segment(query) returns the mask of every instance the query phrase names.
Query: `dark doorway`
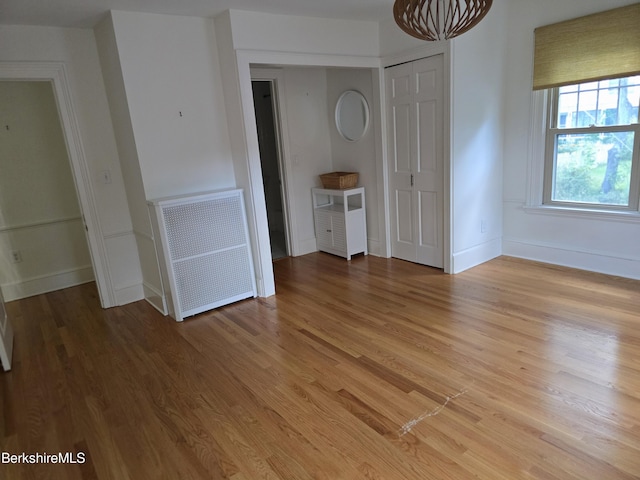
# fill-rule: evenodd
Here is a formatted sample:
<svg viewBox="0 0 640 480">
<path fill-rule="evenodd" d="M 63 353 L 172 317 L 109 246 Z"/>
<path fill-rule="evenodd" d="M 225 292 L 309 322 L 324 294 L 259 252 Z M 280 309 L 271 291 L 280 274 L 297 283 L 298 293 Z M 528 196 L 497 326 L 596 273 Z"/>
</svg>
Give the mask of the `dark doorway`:
<svg viewBox="0 0 640 480">
<path fill-rule="evenodd" d="M 264 191 L 269 228 L 272 258 L 275 260 L 289 256 L 289 252 L 286 229 L 285 213 L 283 206 L 283 200 L 281 166 L 278 133 L 274 108 L 274 86 L 272 81 L 252 81 L 252 85 L 260 154 Z"/>
</svg>

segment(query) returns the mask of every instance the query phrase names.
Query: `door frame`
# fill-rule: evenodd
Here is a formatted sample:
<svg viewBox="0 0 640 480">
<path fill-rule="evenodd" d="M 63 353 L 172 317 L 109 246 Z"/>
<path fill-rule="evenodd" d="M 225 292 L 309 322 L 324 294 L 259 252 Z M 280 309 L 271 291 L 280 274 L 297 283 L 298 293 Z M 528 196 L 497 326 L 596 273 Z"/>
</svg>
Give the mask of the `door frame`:
<svg viewBox="0 0 640 480">
<path fill-rule="evenodd" d="M 5 371 L 11 370 L 14 335 L 11 323 L 8 317 L 4 303 L 4 298 L 0 289 L 0 367 Z"/>
<path fill-rule="evenodd" d="M 291 163 L 287 159 L 291 158 L 289 146 L 289 138 L 287 126 L 286 111 L 284 100 L 281 90 L 284 83 L 282 70 L 267 68 L 251 67 L 251 81 L 269 81 L 271 86 L 272 103 L 278 160 L 278 166 L 281 184 L 280 189 L 282 200 L 285 235 L 287 246 L 287 252 L 289 256 L 295 256 L 299 254 L 299 240 L 295 226 L 295 202 L 291 202 L 289 192 L 294 191 L 289 179 L 293 178 Z M 262 162 L 260 170 L 262 175 Z"/>
<path fill-rule="evenodd" d="M 108 308 L 116 304 L 107 258 L 107 252 L 97 210 L 95 197 L 86 157 L 82 143 L 79 125 L 75 111 L 65 65 L 60 62 L 0 62 L 0 81 L 42 81 L 51 83 L 64 137 L 81 214 L 83 219 L 91 260 L 100 301 L 103 308 Z"/>
<path fill-rule="evenodd" d="M 453 229 L 453 166 L 451 157 L 453 137 L 451 125 L 452 97 L 451 83 L 452 79 L 452 60 L 453 54 L 452 41 L 444 41 L 442 42 L 431 42 L 426 45 L 398 54 L 387 56 L 381 59 L 381 70 L 380 74 L 381 92 L 386 92 L 386 69 L 391 67 L 442 54 L 444 62 L 443 76 L 444 88 L 443 98 L 444 116 L 443 146 L 444 164 L 443 172 L 444 176 L 443 199 L 444 216 L 443 221 L 444 272 L 449 274 L 453 273 L 453 251 L 452 247 Z M 383 125 L 384 147 L 383 171 L 385 191 L 385 210 L 388 256 L 391 256 L 391 215 L 389 198 L 391 194 L 389 186 L 389 161 L 387 135 L 388 128 L 387 123 L 388 112 L 386 94 L 381 105 L 381 120 Z"/>
<path fill-rule="evenodd" d="M 265 67 L 312 66 L 319 67 L 380 68 L 380 61 L 378 57 L 370 57 L 330 54 L 321 54 L 247 50 L 231 48 L 223 52 L 222 58 L 229 59 L 229 69 L 223 73 L 223 81 L 230 91 L 227 105 L 231 105 L 238 110 L 238 114 L 230 118 L 230 129 L 236 126 L 239 133 L 231 139 L 233 145 L 235 140 L 236 150 L 233 159 L 237 184 L 248 192 L 247 211 L 250 232 L 253 244 L 259 295 L 265 297 L 275 294 L 275 280 L 269 245 L 269 234 L 267 226 L 266 212 L 261 174 L 259 151 L 251 82 L 251 67 Z M 376 149 L 376 155 L 382 157 L 382 149 Z M 386 196 L 379 193 L 381 203 Z M 378 165 L 383 165 L 381 160 Z"/>
<path fill-rule="evenodd" d="M 445 173 L 444 150 L 444 54 L 438 54 L 387 68 L 385 72 L 386 98 L 388 120 L 387 124 L 389 181 L 390 227 L 392 232 L 391 247 L 391 256 L 437 268 L 444 268 L 444 179 Z M 425 70 L 438 72 L 434 93 L 437 104 L 436 117 L 434 127 L 435 138 L 434 152 L 436 167 L 425 174 L 421 169 L 420 153 L 426 145 L 420 143 L 421 133 L 426 127 L 420 122 L 418 104 L 425 94 L 417 79 L 417 75 Z M 435 245 L 424 245 L 422 236 L 424 219 L 422 215 L 421 194 L 425 192 L 424 187 L 429 194 L 435 192 L 435 216 L 433 225 L 436 234 Z M 408 122 L 408 138 L 398 140 L 400 131 L 396 130 L 393 112 L 396 106 L 407 106 Z M 408 171 L 395 172 L 394 160 L 399 142 L 405 146 L 409 160 Z M 411 225 L 411 241 L 403 242 L 397 238 L 400 222 L 405 215 L 409 216 L 410 221 L 404 223 Z M 394 78 L 408 78 L 407 92 L 402 91 L 402 97 L 396 97 L 392 90 Z M 405 209 L 401 215 L 396 196 L 398 191 L 410 192 L 410 209 Z M 410 174 L 410 186 L 398 186 L 397 181 L 409 185 Z M 415 129 L 419 126 L 421 131 Z"/>
</svg>

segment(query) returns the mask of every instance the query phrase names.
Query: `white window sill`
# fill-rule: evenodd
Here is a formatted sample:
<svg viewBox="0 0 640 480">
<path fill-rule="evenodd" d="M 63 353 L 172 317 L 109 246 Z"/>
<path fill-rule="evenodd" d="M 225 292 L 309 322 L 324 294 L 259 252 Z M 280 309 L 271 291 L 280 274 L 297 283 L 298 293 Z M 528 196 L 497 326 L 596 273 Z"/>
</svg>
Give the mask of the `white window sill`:
<svg viewBox="0 0 640 480">
<path fill-rule="evenodd" d="M 634 211 L 623 211 L 601 210 L 578 208 L 574 208 L 562 206 L 537 205 L 531 206 L 525 205 L 523 208 L 527 213 L 558 216 L 563 217 L 584 218 L 588 219 L 632 223 L 640 223 L 640 212 Z"/>
</svg>

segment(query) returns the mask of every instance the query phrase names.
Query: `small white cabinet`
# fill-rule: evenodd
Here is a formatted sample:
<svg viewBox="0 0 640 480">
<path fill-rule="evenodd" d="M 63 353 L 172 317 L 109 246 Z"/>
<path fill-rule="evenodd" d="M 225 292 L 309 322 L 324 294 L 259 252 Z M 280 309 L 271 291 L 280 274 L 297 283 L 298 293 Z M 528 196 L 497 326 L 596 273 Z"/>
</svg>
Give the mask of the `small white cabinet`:
<svg viewBox="0 0 640 480">
<path fill-rule="evenodd" d="M 350 260 L 352 255 L 359 253 L 368 254 L 367 243 L 365 204 L 365 192 L 363 187 L 340 190 L 317 188 L 312 189 L 314 216 L 317 246 L 318 250 L 340 256 Z"/>
</svg>

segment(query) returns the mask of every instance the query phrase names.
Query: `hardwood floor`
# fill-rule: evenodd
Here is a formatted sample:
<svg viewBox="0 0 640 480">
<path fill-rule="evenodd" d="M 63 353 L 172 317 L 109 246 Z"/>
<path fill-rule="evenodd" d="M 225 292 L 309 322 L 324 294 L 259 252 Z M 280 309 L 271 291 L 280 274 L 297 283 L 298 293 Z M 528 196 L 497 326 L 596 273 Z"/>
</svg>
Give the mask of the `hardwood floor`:
<svg viewBox="0 0 640 480">
<path fill-rule="evenodd" d="M 1 479 L 188 479 L 401 480 L 410 479 L 559 480 L 640 478 L 640 282 L 502 257 L 456 276 L 397 260 L 358 256 L 350 262 L 322 253 L 275 262 L 277 295 L 268 299 L 248 300 L 177 323 L 160 315 L 145 302 L 101 311 L 92 283 L 7 304 L 16 334 L 13 371 L 0 374 L 0 451 L 13 454 L 30 453 L 85 452 L 85 464 L 0 464 Z"/>
</svg>

